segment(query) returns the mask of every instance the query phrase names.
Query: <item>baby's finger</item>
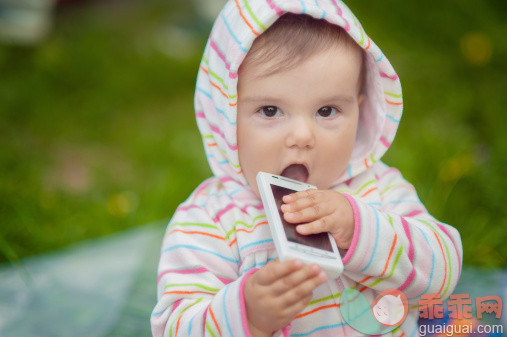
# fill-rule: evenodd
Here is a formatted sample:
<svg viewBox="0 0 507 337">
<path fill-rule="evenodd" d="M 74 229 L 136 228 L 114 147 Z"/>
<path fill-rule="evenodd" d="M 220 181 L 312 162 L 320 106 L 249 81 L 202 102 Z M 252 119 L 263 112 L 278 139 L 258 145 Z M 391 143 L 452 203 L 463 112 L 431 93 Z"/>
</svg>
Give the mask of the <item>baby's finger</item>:
<svg viewBox="0 0 507 337">
<path fill-rule="evenodd" d="M 272 291 L 274 295 L 280 295 L 291 290 L 307 280 L 307 279 L 315 277 L 322 270 L 319 266 L 315 264 L 309 264 L 311 265 L 306 265 L 302 268 L 289 274 L 273 283 L 272 287 Z"/>
<path fill-rule="evenodd" d="M 292 212 L 299 211 L 305 208 L 311 207 L 315 204 L 321 203 L 321 199 L 322 194 L 320 193 L 312 193 L 307 196 L 298 198 L 295 200 L 282 205 L 281 208 L 283 212 Z"/>
<path fill-rule="evenodd" d="M 287 275 L 303 267 L 302 261 L 296 260 L 292 260 L 281 262 L 277 261 L 273 261 L 269 263 L 254 274 L 258 283 L 262 285 L 268 285 L 273 283 Z"/>
<path fill-rule="evenodd" d="M 328 203 L 315 203 L 307 207 L 297 211 L 292 212 L 285 212 L 283 215 L 286 221 L 292 223 L 296 223 L 311 222 L 326 216 L 332 213 L 332 209 Z"/>
<path fill-rule="evenodd" d="M 284 203 L 288 203 L 293 202 L 301 198 L 305 198 L 310 196 L 311 195 L 312 195 L 319 191 L 316 189 L 308 189 L 310 190 L 301 191 L 294 193 L 286 195 L 282 198 L 282 199 Z"/>
<path fill-rule="evenodd" d="M 311 301 L 313 297 L 313 293 L 310 293 L 305 297 L 301 299 L 293 304 L 289 305 L 282 304 L 284 309 L 283 308 L 284 316 L 289 317 L 294 317 L 294 318 L 304 310 Z"/>
<path fill-rule="evenodd" d="M 297 286 L 292 288 L 292 289 L 281 296 L 280 300 L 284 302 L 282 303 L 287 306 L 291 306 L 304 299 L 313 293 L 313 290 L 322 284 L 327 281 L 327 277 L 324 271 L 320 271 L 319 273 L 310 278 L 309 278 Z"/>
<path fill-rule="evenodd" d="M 337 224 L 331 216 L 325 216 L 309 223 L 297 225 L 295 230 L 300 234 L 305 235 L 316 234 L 326 232 L 333 232 L 337 230 Z"/>
</svg>

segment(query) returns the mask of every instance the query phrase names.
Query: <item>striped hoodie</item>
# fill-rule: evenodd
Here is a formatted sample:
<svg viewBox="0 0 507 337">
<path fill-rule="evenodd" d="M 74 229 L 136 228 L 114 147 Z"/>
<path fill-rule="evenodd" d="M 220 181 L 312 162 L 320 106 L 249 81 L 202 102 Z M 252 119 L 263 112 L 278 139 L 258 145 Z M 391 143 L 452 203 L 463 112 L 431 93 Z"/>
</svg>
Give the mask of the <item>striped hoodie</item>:
<svg viewBox="0 0 507 337">
<path fill-rule="evenodd" d="M 163 241 L 158 271 L 157 303 L 150 318 L 153 336 L 251 336 L 247 326 L 243 289 L 245 281 L 251 273 L 277 257 L 262 203 L 250 189 L 239 165 L 236 131 L 238 69 L 254 40 L 285 12 L 306 14 L 342 27 L 366 52 L 365 100 L 361 107 L 358 133 L 353 154 L 347 169 L 331 188 L 348 195 L 353 208 L 355 227 L 352 243 L 343 259 L 344 273 L 337 279 L 332 279 L 315 289 L 312 301 L 289 325 L 275 334 L 287 336 L 354 336 L 362 335 L 343 321 L 339 306 L 340 293 L 346 288 L 353 288 L 361 292 L 371 303 L 378 293 L 387 289 L 399 289 L 408 297 L 411 308 L 402 326 L 387 335 L 402 336 L 417 336 L 418 300 L 423 293 L 439 293 L 443 299 L 451 294 L 457 283 L 461 271 L 462 247 L 460 237 L 456 229 L 433 218 L 421 203 L 413 186 L 405 180 L 397 169 L 388 167 L 380 160 L 393 141 L 401 117 L 403 105 L 400 82 L 396 73 L 383 53 L 367 35 L 353 13 L 340 0 L 229 0 L 217 17 L 206 45 L 197 79 L 195 97 L 195 114 L 207 157 L 214 176 L 204 181 L 177 209 L 167 228 Z"/>
</svg>

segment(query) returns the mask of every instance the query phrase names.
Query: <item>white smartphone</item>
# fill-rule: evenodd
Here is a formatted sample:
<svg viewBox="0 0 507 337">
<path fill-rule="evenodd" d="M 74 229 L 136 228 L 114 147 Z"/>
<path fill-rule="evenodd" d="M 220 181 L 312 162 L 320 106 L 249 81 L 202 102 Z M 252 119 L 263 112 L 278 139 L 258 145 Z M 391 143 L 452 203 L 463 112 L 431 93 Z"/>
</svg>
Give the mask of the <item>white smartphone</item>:
<svg viewBox="0 0 507 337">
<path fill-rule="evenodd" d="M 336 278 L 343 272 L 343 265 L 339 251 L 333 238 L 329 233 L 324 233 L 305 235 L 299 234 L 296 230 L 296 224 L 286 222 L 281 211 L 282 200 L 283 196 L 300 191 L 317 188 L 315 186 L 281 176 L 276 175 L 263 172 L 259 172 L 256 179 L 258 187 L 267 217 L 269 225 L 280 261 L 292 259 L 298 259 L 307 264 L 314 263 L 318 264 L 327 273 L 329 277 Z"/>
</svg>

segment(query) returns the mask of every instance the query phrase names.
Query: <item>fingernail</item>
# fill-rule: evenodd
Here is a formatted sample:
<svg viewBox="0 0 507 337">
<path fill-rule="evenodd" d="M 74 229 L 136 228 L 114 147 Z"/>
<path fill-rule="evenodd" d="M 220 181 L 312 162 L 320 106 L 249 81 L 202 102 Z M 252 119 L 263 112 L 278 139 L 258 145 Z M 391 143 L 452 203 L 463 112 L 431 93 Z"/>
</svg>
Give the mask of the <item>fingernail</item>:
<svg viewBox="0 0 507 337">
<path fill-rule="evenodd" d="M 299 260 L 295 260 L 294 262 L 294 266 L 298 268 L 302 267 L 302 262 Z"/>
<path fill-rule="evenodd" d="M 317 272 L 318 272 L 320 268 L 318 268 L 320 267 L 316 265 L 312 265 L 312 271 Z"/>
<path fill-rule="evenodd" d="M 285 204 L 283 204 L 281 205 L 281 209 L 284 213 L 285 212 L 289 211 L 289 206 Z"/>
<path fill-rule="evenodd" d="M 292 200 L 292 196 L 290 195 L 285 195 L 282 199 L 284 200 L 282 201 L 289 202 Z"/>
<path fill-rule="evenodd" d="M 296 226 L 298 227 L 296 228 L 299 233 L 304 234 L 306 231 L 306 227 L 303 225 L 298 225 L 300 226 Z"/>
<path fill-rule="evenodd" d="M 320 280 L 321 279 L 322 281 L 326 281 L 327 280 L 327 276 L 325 272 L 321 271 L 318 276 Z"/>
</svg>

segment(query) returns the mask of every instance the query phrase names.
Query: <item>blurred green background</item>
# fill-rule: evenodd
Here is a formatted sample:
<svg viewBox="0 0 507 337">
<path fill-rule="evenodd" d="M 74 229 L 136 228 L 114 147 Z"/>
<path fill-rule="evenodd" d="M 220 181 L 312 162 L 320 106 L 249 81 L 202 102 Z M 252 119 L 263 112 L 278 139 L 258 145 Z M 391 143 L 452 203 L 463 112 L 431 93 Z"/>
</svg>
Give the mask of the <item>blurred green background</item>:
<svg viewBox="0 0 507 337">
<path fill-rule="evenodd" d="M 197 2 L 162 0 L 127 1 L 109 0 L 60 4 L 54 14 L 54 25 L 47 39 L 35 46 L 0 44 L 0 262 L 15 262 L 23 257 L 55 249 L 79 241 L 170 217 L 175 209 L 201 181 L 211 175 L 194 119 L 193 94 L 199 61 L 212 23 Z M 502 268 L 506 266 L 506 182 L 507 150 L 506 119 L 503 108 L 507 103 L 507 25 L 504 17 L 507 12 L 507 2 L 500 0 L 453 0 L 416 2 L 388 0 L 356 0 L 347 2 L 372 38 L 388 57 L 400 76 L 404 92 L 404 114 L 396 140 L 384 159 L 387 164 L 395 166 L 415 185 L 421 199 L 435 217 L 456 227 L 462 235 L 465 264 Z"/>
</svg>

